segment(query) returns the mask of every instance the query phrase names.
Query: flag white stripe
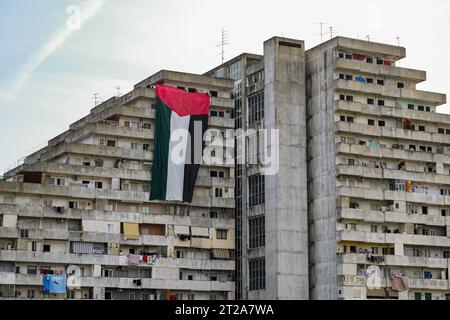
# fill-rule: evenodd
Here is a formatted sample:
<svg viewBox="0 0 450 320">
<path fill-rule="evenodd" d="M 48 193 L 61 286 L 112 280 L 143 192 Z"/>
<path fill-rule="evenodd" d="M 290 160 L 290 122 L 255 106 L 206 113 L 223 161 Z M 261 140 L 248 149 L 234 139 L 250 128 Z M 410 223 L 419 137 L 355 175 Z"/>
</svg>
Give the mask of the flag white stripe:
<svg viewBox="0 0 450 320">
<path fill-rule="evenodd" d="M 189 123 L 190 121 L 190 116 L 180 117 L 172 110 L 170 122 L 170 129 L 171 135 L 169 145 L 168 160 L 167 177 L 166 200 L 176 200 L 183 201 L 184 174 L 186 153 L 187 149 Z"/>
</svg>

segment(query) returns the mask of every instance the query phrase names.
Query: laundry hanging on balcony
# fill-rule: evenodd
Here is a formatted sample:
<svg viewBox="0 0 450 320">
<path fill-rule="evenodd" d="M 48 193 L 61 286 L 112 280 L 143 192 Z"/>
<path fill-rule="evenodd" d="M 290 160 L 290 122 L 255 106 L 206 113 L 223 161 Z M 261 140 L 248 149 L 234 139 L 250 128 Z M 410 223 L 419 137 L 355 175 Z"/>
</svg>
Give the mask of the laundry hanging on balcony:
<svg viewBox="0 0 450 320">
<path fill-rule="evenodd" d="M 192 202 L 193 191 L 203 153 L 203 134 L 207 130 L 210 105 L 210 98 L 207 94 L 199 93 L 192 93 L 173 87 L 161 85 L 156 85 L 156 129 L 152 171 L 152 179 L 150 200 L 172 200 L 188 202 Z"/>
<path fill-rule="evenodd" d="M 362 76 L 357 76 L 356 78 L 355 76 L 355 81 L 363 83 L 364 83 L 368 82 L 365 80 L 367 79 Z"/>
</svg>

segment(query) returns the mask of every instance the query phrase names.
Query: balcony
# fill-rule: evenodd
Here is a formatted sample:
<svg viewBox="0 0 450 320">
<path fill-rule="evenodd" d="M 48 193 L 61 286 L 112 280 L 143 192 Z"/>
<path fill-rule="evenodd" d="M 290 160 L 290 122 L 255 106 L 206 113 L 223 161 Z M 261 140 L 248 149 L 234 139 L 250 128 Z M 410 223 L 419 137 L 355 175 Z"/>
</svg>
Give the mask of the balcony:
<svg viewBox="0 0 450 320">
<path fill-rule="evenodd" d="M 418 172 L 414 171 L 398 170 L 383 168 L 373 168 L 365 166 L 353 165 L 346 165 L 340 164 L 336 166 L 336 175 L 343 175 L 358 176 L 366 178 L 381 179 L 386 179 L 411 180 L 417 182 L 423 182 L 433 184 L 450 184 L 450 176 L 448 175 L 432 173 Z M 359 160 L 362 162 L 365 160 Z"/>
<path fill-rule="evenodd" d="M 366 210 L 360 209 L 342 208 L 338 210 L 338 218 L 341 219 L 357 220 L 369 222 L 380 222 L 403 223 L 409 223 L 430 225 L 439 226 L 446 226 L 447 222 L 446 217 L 432 215 L 414 214 L 410 214 L 403 212 L 398 212 L 388 211 L 392 209 L 387 209 L 384 211 Z"/>
<path fill-rule="evenodd" d="M 450 115 L 441 113 L 433 112 L 427 112 L 405 109 L 398 107 L 386 106 L 370 105 L 357 102 L 354 102 L 338 100 L 339 101 L 335 101 L 335 111 L 354 112 L 352 113 L 372 115 L 376 117 L 383 116 L 390 118 L 398 118 L 399 120 L 403 118 L 407 118 L 416 120 L 420 120 L 428 122 L 445 124 L 450 123 Z"/>
<path fill-rule="evenodd" d="M 339 90 L 361 92 L 366 94 L 383 96 L 393 98 L 399 98 L 411 100 L 415 100 L 427 102 L 436 105 L 441 105 L 446 103 L 446 95 L 438 93 L 418 90 L 408 89 L 402 89 L 391 87 L 383 86 L 372 84 L 362 83 L 354 81 L 340 80 L 334 80 L 334 89 Z"/>
<path fill-rule="evenodd" d="M 347 59 L 337 59 L 335 63 L 336 69 L 350 70 L 355 71 L 359 71 L 363 73 L 367 73 L 376 75 L 380 75 L 388 77 L 396 78 L 405 79 L 418 83 L 426 80 L 426 73 L 425 71 L 403 68 L 395 66 L 391 66 L 372 64 L 367 63 L 364 61 L 353 60 Z"/>
<path fill-rule="evenodd" d="M 400 161 L 404 161 L 404 159 L 409 159 L 410 161 L 431 162 L 439 162 L 447 164 L 450 164 L 450 155 L 418 151 L 411 151 L 389 148 L 385 147 L 371 148 L 366 145 L 350 144 L 340 142 L 336 144 L 336 152 L 339 153 L 359 155 L 363 154 L 368 157 L 384 158 L 389 159 L 395 159 Z"/>
<path fill-rule="evenodd" d="M 409 281 L 409 285 L 410 289 L 419 289 L 438 290 L 447 290 L 450 288 L 448 280 L 434 279 L 422 279 L 410 278 Z"/>
<path fill-rule="evenodd" d="M 234 291 L 234 282 L 228 281 L 224 282 L 214 281 L 179 280 L 159 279 L 153 279 L 147 278 L 141 279 L 143 285 L 138 286 L 132 281 L 136 278 L 129 278 L 81 277 L 81 287 L 105 287 L 112 288 L 135 289 L 143 288 L 148 289 L 162 289 L 181 290 L 204 291 Z"/>
<path fill-rule="evenodd" d="M 339 121 L 335 121 L 335 132 L 348 132 L 362 135 L 366 136 L 391 138 L 398 139 L 411 140 L 423 142 L 428 142 L 432 143 L 441 144 L 449 143 L 449 139 L 448 135 L 439 133 L 432 132 L 418 131 L 408 130 L 399 128 L 383 127 L 369 125 L 358 123 L 352 123 Z"/>
<path fill-rule="evenodd" d="M 410 256 L 388 255 L 383 255 L 384 259 L 384 262 L 379 264 L 382 265 L 411 267 L 438 268 L 447 268 L 449 264 L 448 259 L 442 258 L 416 257 Z M 338 263 L 368 264 L 371 264 L 367 259 L 367 254 L 359 253 L 345 253 L 338 255 Z"/>
</svg>

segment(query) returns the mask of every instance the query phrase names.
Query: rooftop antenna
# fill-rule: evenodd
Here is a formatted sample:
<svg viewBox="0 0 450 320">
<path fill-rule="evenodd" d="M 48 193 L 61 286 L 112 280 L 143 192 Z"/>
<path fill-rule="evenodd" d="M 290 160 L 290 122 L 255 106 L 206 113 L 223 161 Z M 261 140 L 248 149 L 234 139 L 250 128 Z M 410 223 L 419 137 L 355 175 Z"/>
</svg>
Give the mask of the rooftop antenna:
<svg viewBox="0 0 450 320">
<path fill-rule="evenodd" d="M 120 86 L 116 86 L 117 93 L 117 97 L 120 97 Z"/>
<path fill-rule="evenodd" d="M 330 34 L 330 39 L 334 38 L 333 37 L 333 28 L 331 25 L 329 28 L 330 32 L 329 30 Z"/>
<path fill-rule="evenodd" d="M 223 64 L 225 60 L 224 51 L 224 47 L 229 44 L 228 41 L 228 32 L 223 28 L 222 27 L 221 38 L 221 42 L 217 45 L 216 46 L 221 48 L 221 53 L 220 51 L 221 59 L 222 64 Z"/>
<path fill-rule="evenodd" d="M 97 106 L 98 103 L 102 101 L 102 100 L 103 99 L 99 98 L 99 94 L 98 93 L 94 93 L 93 96 L 94 101 L 94 105 Z"/>
<path fill-rule="evenodd" d="M 400 37 L 398 36 L 396 37 L 397 43 L 397 45 L 400 46 Z"/>
<path fill-rule="evenodd" d="M 320 34 L 319 32 L 320 37 L 320 41 L 322 44 L 323 40 L 323 34 L 324 36 L 323 30 L 323 26 L 327 23 L 323 22 L 319 22 L 315 24 L 319 24 L 320 26 Z"/>
<path fill-rule="evenodd" d="M 371 39 L 370 35 L 366 35 L 367 41 L 370 42 L 370 37 Z"/>
</svg>

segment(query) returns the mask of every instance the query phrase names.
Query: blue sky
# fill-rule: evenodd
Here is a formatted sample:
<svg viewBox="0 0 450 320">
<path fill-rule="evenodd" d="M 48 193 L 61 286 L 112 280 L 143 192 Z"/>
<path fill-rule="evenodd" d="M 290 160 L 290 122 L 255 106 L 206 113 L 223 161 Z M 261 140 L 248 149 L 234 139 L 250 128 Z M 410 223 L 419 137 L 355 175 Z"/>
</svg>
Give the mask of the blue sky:
<svg viewBox="0 0 450 320">
<path fill-rule="evenodd" d="M 363 38 L 369 34 L 374 41 L 396 44 L 399 35 L 401 45 L 407 48 L 407 56 L 399 66 L 426 70 L 428 80 L 419 85 L 418 89 L 450 93 L 450 36 L 450 1 L 443 0 L 423 1 L 317 1 L 308 4 L 302 1 L 175 0 L 59 0 L 55 1 L 1 0 L 0 5 L 0 109 L 1 113 L 0 138 L 0 172 L 56 135 L 67 129 L 70 123 L 87 114 L 94 104 L 93 94 L 98 93 L 104 100 L 117 93 L 116 87 L 120 85 L 122 94 L 129 91 L 135 83 L 161 69 L 169 69 L 202 73 L 220 63 L 219 50 L 215 45 L 219 42 L 222 26 L 229 32 L 229 44 L 226 48 L 226 59 L 243 52 L 261 53 L 263 41 L 275 35 L 304 39 L 308 48 L 320 43 L 318 22 L 326 22 L 325 28 L 332 26 L 338 35 Z M 81 29 L 70 28 L 75 16 L 73 8 L 80 9 Z M 450 113 L 450 106 L 439 107 L 440 112 Z"/>
</svg>

